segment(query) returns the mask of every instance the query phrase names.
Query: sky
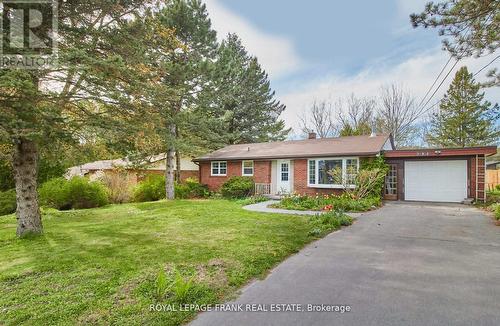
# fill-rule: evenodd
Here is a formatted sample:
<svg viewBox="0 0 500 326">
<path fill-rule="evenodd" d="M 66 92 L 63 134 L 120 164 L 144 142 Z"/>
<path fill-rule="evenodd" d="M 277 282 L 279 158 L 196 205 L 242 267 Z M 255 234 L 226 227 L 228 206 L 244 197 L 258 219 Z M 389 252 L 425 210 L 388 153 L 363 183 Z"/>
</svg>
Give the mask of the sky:
<svg viewBox="0 0 500 326">
<path fill-rule="evenodd" d="M 409 18 L 410 13 L 421 12 L 428 0 L 341 1 L 337 0 L 311 0 L 307 1 L 289 0 L 205 0 L 213 26 L 220 41 L 229 33 L 237 33 L 250 54 L 255 55 L 268 74 L 277 97 L 287 107 L 281 117 L 294 131 L 292 137 L 300 134 L 299 117 L 315 101 L 332 101 L 352 95 L 374 97 L 378 96 L 382 86 L 394 83 L 401 85 L 420 102 L 450 56 L 442 49 L 441 38 L 435 29 L 412 28 Z M 428 105 L 436 103 L 447 89 L 454 74 L 461 66 L 466 65 L 470 72 L 476 72 L 495 57 L 497 53 L 479 58 L 470 58 L 459 62 Z M 485 98 L 494 103 L 500 102 L 500 87 L 487 89 Z M 479 81 L 484 81 L 488 69 L 474 77 Z M 499 66 L 499 59 L 490 68 Z"/>
</svg>

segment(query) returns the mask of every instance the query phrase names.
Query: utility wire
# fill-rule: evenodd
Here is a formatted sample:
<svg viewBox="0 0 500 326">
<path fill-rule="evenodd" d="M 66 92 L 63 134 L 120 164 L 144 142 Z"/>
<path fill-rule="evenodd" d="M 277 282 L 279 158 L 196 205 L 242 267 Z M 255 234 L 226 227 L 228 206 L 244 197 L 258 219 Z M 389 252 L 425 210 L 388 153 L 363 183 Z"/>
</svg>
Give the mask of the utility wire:
<svg viewBox="0 0 500 326">
<path fill-rule="evenodd" d="M 452 59 L 453 58 L 450 54 L 450 56 L 448 60 L 441 70 L 437 77 L 435 79 L 431 86 L 429 88 L 424 96 L 420 102 L 417 106 L 417 108 L 420 108 L 428 95 L 446 68 Z"/>
<path fill-rule="evenodd" d="M 487 64 L 484 66 L 479 70 L 475 73 L 474 73 L 473 77 L 474 77 L 490 65 L 499 58 L 500 58 L 500 55 L 499 55 L 496 57 Z"/>
</svg>

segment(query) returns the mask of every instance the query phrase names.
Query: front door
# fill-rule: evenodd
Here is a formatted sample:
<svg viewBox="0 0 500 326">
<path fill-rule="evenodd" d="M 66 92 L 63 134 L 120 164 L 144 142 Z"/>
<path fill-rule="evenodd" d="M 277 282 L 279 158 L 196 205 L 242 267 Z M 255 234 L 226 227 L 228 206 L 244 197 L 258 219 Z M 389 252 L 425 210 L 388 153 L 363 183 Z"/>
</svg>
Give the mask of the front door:
<svg viewBox="0 0 500 326">
<path fill-rule="evenodd" d="M 291 192 L 291 177 L 290 160 L 278 160 L 277 163 L 277 190 L 279 194 L 287 194 Z"/>
<path fill-rule="evenodd" d="M 397 164 L 389 164 L 389 169 L 388 173 L 385 178 L 384 197 L 384 199 L 389 200 L 397 200 L 398 198 L 398 179 Z"/>
</svg>

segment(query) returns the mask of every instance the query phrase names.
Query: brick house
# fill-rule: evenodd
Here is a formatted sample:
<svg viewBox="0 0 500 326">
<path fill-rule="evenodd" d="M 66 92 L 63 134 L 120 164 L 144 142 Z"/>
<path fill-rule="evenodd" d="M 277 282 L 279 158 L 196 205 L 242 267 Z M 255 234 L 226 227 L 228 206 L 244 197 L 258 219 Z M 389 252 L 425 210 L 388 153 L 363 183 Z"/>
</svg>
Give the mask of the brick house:
<svg viewBox="0 0 500 326">
<path fill-rule="evenodd" d="M 149 175 L 165 175 L 166 169 L 165 158 L 166 154 L 160 154 L 148 158 L 141 162 L 133 162 L 126 159 L 104 160 L 89 163 L 69 168 L 65 177 L 70 178 L 76 176 L 83 176 L 87 177 L 92 181 L 99 180 L 106 176 L 116 175 L 119 174 L 121 178 L 126 178 L 129 185 L 134 185 L 143 180 Z M 180 169 L 179 173 L 181 183 L 188 178 L 198 179 L 199 174 L 198 165 L 194 164 L 190 157 L 181 157 L 180 164 Z M 175 162 L 174 170 L 177 170 L 177 163 Z"/>
<path fill-rule="evenodd" d="M 454 149 L 438 149 L 396 150 L 392 147 L 389 135 L 352 136 L 346 137 L 316 139 L 316 135 L 311 133 L 309 139 L 277 142 L 231 145 L 193 160 L 199 167 L 199 179 L 201 183 L 207 184 L 212 191 L 217 191 L 223 183 L 233 176 L 252 176 L 256 184 L 256 192 L 271 195 L 296 192 L 309 195 L 341 192 L 346 183 L 336 184 L 327 171 L 337 168 L 342 168 L 344 178 L 349 178 L 348 172 L 353 168 L 359 169 L 360 161 L 384 154 L 390 170 L 386 178 L 384 197 L 389 200 L 404 200 L 450 202 L 461 202 L 465 199 L 469 198 L 481 201 L 485 200 L 485 157 L 496 153 L 496 147 L 492 146 Z"/>
</svg>

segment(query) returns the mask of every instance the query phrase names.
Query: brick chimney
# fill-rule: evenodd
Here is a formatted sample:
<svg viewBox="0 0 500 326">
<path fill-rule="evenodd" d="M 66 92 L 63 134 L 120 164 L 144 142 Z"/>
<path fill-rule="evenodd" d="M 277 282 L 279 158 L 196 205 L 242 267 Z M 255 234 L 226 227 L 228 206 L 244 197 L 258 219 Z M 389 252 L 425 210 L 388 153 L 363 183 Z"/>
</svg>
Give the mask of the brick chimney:
<svg viewBox="0 0 500 326">
<path fill-rule="evenodd" d="M 315 139 L 317 138 L 317 134 L 314 132 L 309 132 L 308 139 Z"/>
</svg>

